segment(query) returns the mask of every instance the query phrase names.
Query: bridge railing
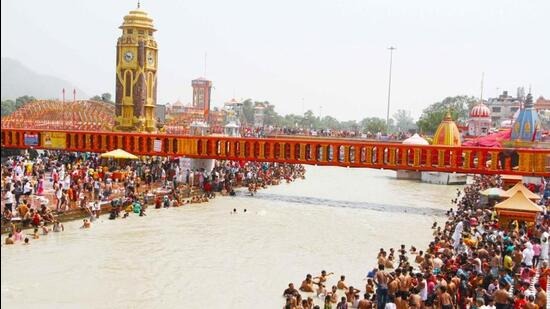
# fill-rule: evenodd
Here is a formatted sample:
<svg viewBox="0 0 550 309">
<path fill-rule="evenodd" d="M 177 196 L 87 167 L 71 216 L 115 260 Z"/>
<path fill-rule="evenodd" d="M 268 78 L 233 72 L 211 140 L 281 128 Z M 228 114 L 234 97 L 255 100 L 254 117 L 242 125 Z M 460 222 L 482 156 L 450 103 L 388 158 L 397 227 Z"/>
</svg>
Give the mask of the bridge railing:
<svg viewBox="0 0 550 309">
<path fill-rule="evenodd" d="M 61 149 L 69 151 L 92 152 L 100 153 L 120 148 L 137 155 L 147 155 L 256 161 L 264 161 L 381 169 L 449 172 L 483 174 L 512 174 L 538 176 L 550 176 L 550 149 L 461 147 L 408 145 L 387 142 L 333 139 L 327 138 L 305 139 L 295 139 L 291 137 L 277 138 L 249 138 L 214 136 L 185 136 L 162 134 L 133 133 L 98 131 L 50 131 L 15 129 L 1 129 L 1 147 L 12 148 Z"/>
</svg>

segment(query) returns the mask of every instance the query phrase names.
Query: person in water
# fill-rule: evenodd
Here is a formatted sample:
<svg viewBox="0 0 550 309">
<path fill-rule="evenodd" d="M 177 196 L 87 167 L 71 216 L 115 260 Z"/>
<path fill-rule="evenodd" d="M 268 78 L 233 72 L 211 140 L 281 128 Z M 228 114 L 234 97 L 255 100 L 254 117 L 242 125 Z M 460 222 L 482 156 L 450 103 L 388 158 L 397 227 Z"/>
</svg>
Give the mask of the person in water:
<svg viewBox="0 0 550 309">
<path fill-rule="evenodd" d="M 87 228 L 90 228 L 91 227 L 91 223 L 86 219 L 83 220 L 83 225 L 80 227 L 85 229 Z"/>
<path fill-rule="evenodd" d="M 64 227 L 63 224 L 62 224 L 57 220 L 55 220 L 53 224 L 53 232 L 59 232 L 64 231 Z"/>
<path fill-rule="evenodd" d="M 14 243 L 14 241 L 12 237 L 14 235 L 11 233 L 10 232 L 8 236 L 5 240 L 5 245 L 13 245 Z"/>
<path fill-rule="evenodd" d="M 145 212 L 143 208 L 141 208 L 140 211 L 139 216 L 146 216 Z"/>
<path fill-rule="evenodd" d="M 34 228 L 33 239 L 38 239 L 40 238 L 38 232 L 39 231 L 38 228 Z"/>
<path fill-rule="evenodd" d="M 30 245 L 29 240 L 28 236 L 27 238 L 26 236 L 24 240 L 24 245 Z"/>
</svg>

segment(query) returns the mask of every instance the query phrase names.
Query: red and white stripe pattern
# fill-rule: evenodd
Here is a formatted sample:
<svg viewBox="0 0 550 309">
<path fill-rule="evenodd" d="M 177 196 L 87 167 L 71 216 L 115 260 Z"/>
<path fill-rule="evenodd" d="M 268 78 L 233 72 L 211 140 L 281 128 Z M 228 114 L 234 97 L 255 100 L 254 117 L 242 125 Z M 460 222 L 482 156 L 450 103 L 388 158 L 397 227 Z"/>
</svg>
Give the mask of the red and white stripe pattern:
<svg viewBox="0 0 550 309">
<path fill-rule="evenodd" d="M 470 112 L 470 117 L 473 118 L 489 118 L 490 116 L 490 109 L 485 105 L 486 104 L 480 103 L 476 105 L 475 105 Z"/>
</svg>

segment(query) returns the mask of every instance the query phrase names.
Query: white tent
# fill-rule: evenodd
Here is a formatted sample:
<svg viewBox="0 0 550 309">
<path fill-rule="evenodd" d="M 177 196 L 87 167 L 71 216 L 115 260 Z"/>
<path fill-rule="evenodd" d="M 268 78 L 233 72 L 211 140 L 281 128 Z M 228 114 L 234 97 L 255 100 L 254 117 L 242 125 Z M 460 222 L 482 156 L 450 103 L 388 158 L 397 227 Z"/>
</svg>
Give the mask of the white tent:
<svg viewBox="0 0 550 309">
<path fill-rule="evenodd" d="M 402 144 L 409 145 L 429 145 L 429 142 L 423 138 L 421 137 L 416 133 L 414 135 L 406 139 L 402 142 Z"/>
</svg>

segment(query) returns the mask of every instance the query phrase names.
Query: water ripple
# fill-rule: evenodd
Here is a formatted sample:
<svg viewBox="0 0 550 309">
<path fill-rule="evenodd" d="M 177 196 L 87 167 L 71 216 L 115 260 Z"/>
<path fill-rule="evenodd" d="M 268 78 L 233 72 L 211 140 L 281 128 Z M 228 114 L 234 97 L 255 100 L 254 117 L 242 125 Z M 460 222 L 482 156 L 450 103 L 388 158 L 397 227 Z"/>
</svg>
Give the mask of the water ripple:
<svg viewBox="0 0 550 309">
<path fill-rule="evenodd" d="M 312 205 L 321 205 L 331 207 L 371 210 L 375 211 L 397 213 L 403 213 L 423 215 L 434 216 L 444 216 L 446 212 L 445 210 L 431 207 L 411 207 L 393 204 L 385 204 L 361 202 L 330 199 L 306 196 L 294 196 L 275 194 L 261 192 L 251 198 L 263 200 L 287 202 L 288 203 Z"/>
</svg>

